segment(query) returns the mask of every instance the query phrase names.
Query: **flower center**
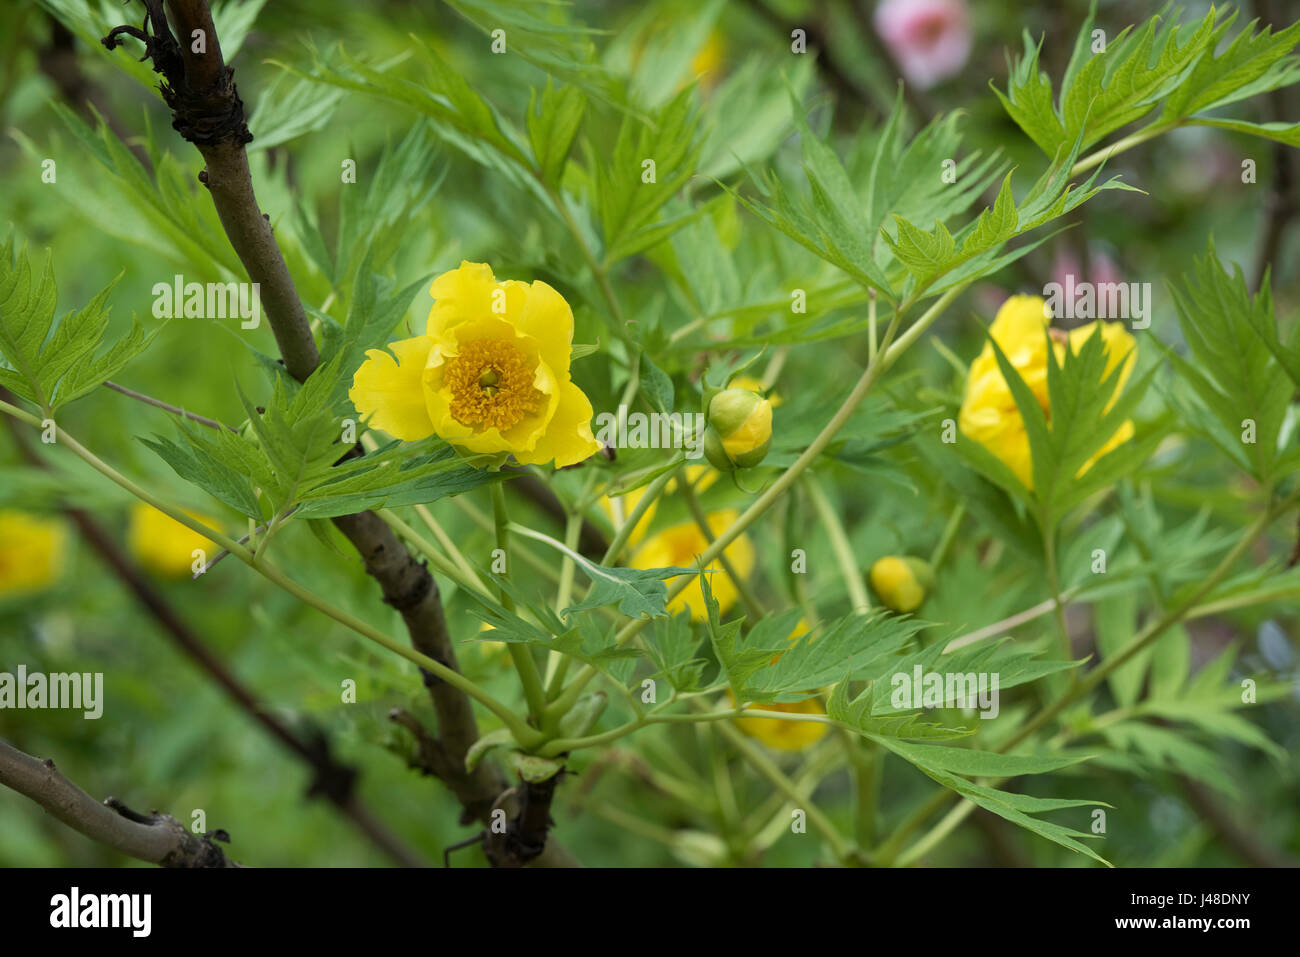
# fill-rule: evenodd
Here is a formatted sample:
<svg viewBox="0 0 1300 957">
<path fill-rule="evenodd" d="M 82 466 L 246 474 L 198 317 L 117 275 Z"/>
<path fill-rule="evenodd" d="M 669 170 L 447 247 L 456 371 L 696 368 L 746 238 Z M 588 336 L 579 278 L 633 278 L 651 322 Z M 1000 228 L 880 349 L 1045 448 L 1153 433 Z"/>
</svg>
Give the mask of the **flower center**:
<svg viewBox="0 0 1300 957">
<path fill-rule="evenodd" d="M 521 350 L 511 341 L 498 339 L 483 339 L 464 343 L 460 354 L 448 362 L 444 381 L 451 394 L 450 413 L 461 424 L 475 428 L 506 430 L 518 423 L 525 415 L 535 412 L 545 396 L 533 386 L 533 372 Z"/>
</svg>

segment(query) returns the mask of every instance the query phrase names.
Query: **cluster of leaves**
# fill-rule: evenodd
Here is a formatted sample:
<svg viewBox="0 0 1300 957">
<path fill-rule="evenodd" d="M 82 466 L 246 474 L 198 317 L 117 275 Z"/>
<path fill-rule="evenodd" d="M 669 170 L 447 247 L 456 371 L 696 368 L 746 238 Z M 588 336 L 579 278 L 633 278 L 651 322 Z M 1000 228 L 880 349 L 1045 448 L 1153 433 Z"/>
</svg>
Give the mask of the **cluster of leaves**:
<svg viewBox="0 0 1300 957">
<path fill-rule="evenodd" d="M 1300 124 L 1251 122 L 1207 116 L 1210 111 L 1300 81 L 1300 63 L 1290 54 L 1300 39 L 1300 23 L 1273 34 L 1270 26 L 1256 30 L 1257 20 L 1249 24 L 1227 43 L 1223 42 L 1240 13 L 1212 9 L 1197 23 L 1182 26 L 1175 8 L 1166 20 L 1156 15 L 1139 29 L 1127 28 L 1110 41 L 1094 33 L 1095 5 L 1079 34 L 1055 100 L 1051 80 L 1039 68 L 1040 46 L 1025 32 L 1023 54 L 1013 62 L 1006 94 L 994 88 L 1008 114 L 1049 157 L 1079 140 L 1085 148 L 1160 108 L 1151 128 L 1162 129 L 1184 124 L 1213 126 L 1300 146 Z"/>
<path fill-rule="evenodd" d="M 0 384 L 49 413 L 93 390 L 146 348 L 151 338 L 137 321 L 128 335 L 100 353 L 109 322 L 107 301 L 114 285 L 105 288 L 84 307 L 54 322 L 57 294 L 50 255 L 35 279 L 25 249 L 15 253 L 12 237 L 0 247 L 0 354 L 6 362 L 0 369 Z"/>
</svg>

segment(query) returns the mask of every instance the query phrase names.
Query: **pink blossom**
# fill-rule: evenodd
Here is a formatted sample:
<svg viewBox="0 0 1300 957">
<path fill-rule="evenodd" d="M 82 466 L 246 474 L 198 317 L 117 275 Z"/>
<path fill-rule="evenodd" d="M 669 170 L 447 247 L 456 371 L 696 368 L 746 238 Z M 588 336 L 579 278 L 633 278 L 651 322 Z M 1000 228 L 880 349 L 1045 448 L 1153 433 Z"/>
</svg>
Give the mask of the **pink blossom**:
<svg viewBox="0 0 1300 957">
<path fill-rule="evenodd" d="M 899 67 L 905 80 L 916 88 L 924 90 L 959 72 L 966 63 L 972 49 L 972 28 L 965 0 L 884 0 L 875 8 L 874 25 Z"/>
</svg>

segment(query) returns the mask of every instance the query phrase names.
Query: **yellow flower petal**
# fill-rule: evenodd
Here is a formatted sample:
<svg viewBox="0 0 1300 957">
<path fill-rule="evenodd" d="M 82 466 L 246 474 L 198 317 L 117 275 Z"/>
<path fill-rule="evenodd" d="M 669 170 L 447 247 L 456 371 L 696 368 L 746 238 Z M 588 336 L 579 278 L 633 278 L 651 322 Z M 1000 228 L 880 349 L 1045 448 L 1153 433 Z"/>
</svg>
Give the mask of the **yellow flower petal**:
<svg viewBox="0 0 1300 957">
<path fill-rule="evenodd" d="M 513 317 L 516 328 L 522 333 L 537 339 L 543 359 L 560 378 L 569 372 L 574 328 L 574 318 L 569 304 L 554 288 L 542 281 L 535 281 L 530 284 L 511 281 L 502 284 L 521 295 L 521 310 Z"/>
<path fill-rule="evenodd" d="M 442 274 L 432 281 L 429 294 L 436 300 L 429 317 L 426 331 L 429 336 L 438 336 L 462 322 L 502 313 L 493 309 L 493 292 L 499 287 L 488 264 L 463 261 L 458 268 Z"/>
<path fill-rule="evenodd" d="M 433 433 L 433 424 L 427 410 L 422 380 L 433 341 L 427 335 L 390 343 L 389 348 L 397 358 L 379 349 L 368 350 L 366 360 L 355 373 L 349 397 L 360 414 L 368 419 L 369 425 L 405 442 L 424 438 Z"/>
<path fill-rule="evenodd" d="M 693 567 L 697 557 L 709 547 L 709 542 L 695 522 L 684 522 L 647 538 L 628 563 L 634 568 Z M 687 610 L 695 621 L 707 621 L 707 609 L 697 575 L 690 585 L 667 605 L 671 614 Z M 719 562 L 715 562 L 706 567 L 713 572 L 708 582 L 721 613 L 728 611 L 738 599 L 737 588 Z M 739 576 L 747 578 L 755 566 L 755 552 L 749 537 L 741 535 L 724 550 L 724 554 Z M 737 510 L 724 510 L 708 516 L 708 525 L 715 537 L 732 524 L 739 515 Z"/>
<path fill-rule="evenodd" d="M 558 402 L 546 430 L 531 450 L 516 450 L 516 458 L 522 464 L 544 464 L 554 459 L 555 467 L 560 468 L 583 461 L 600 450 L 601 444 L 595 439 L 590 426 L 593 410 L 590 402 L 580 388 L 570 381 L 564 381 L 559 385 Z"/>
</svg>

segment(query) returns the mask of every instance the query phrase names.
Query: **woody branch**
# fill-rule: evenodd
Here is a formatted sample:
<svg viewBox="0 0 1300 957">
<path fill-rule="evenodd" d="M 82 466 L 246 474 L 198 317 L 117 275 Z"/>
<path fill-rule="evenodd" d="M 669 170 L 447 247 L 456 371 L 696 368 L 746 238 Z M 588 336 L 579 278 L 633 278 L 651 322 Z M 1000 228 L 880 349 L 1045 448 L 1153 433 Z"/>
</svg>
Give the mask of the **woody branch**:
<svg viewBox="0 0 1300 957">
<path fill-rule="evenodd" d="M 319 364 L 318 351 L 300 299 L 268 221 L 258 207 L 244 145 L 251 140 L 231 69 L 225 64 L 206 0 L 168 0 L 166 8 L 182 42 L 171 32 L 162 0 L 144 0 L 146 17 L 143 28 L 118 27 L 102 40 L 106 47 L 115 48 L 122 33 L 143 41 L 155 71 L 162 75 L 161 93 L 173 113 L 173 127 L 197 147 L 206 164 L 199 178 L 208 189 L 224 229 L 251 280 L 260 284 L 260 296 L 289 375 L 302 382 Z M 455 670 L 458 666 L 435 580 L 373 511 L 334 518 L 333 522 L 360 553 L 368 574 L 380 585 L 384 601 L 400 612 L 414 648 Z M 451 760 L 440 764 L 440 775 L 464 807 L 464 820 L 487 823 L 493 806 L 507 786 L 499 767 L 485 760 L 472 772 L 464 770 L 464 755 L 479 733 L 469 697 L 427 673 L 425 678 L 438 718 L 438 740 Z"/>
</svg>

